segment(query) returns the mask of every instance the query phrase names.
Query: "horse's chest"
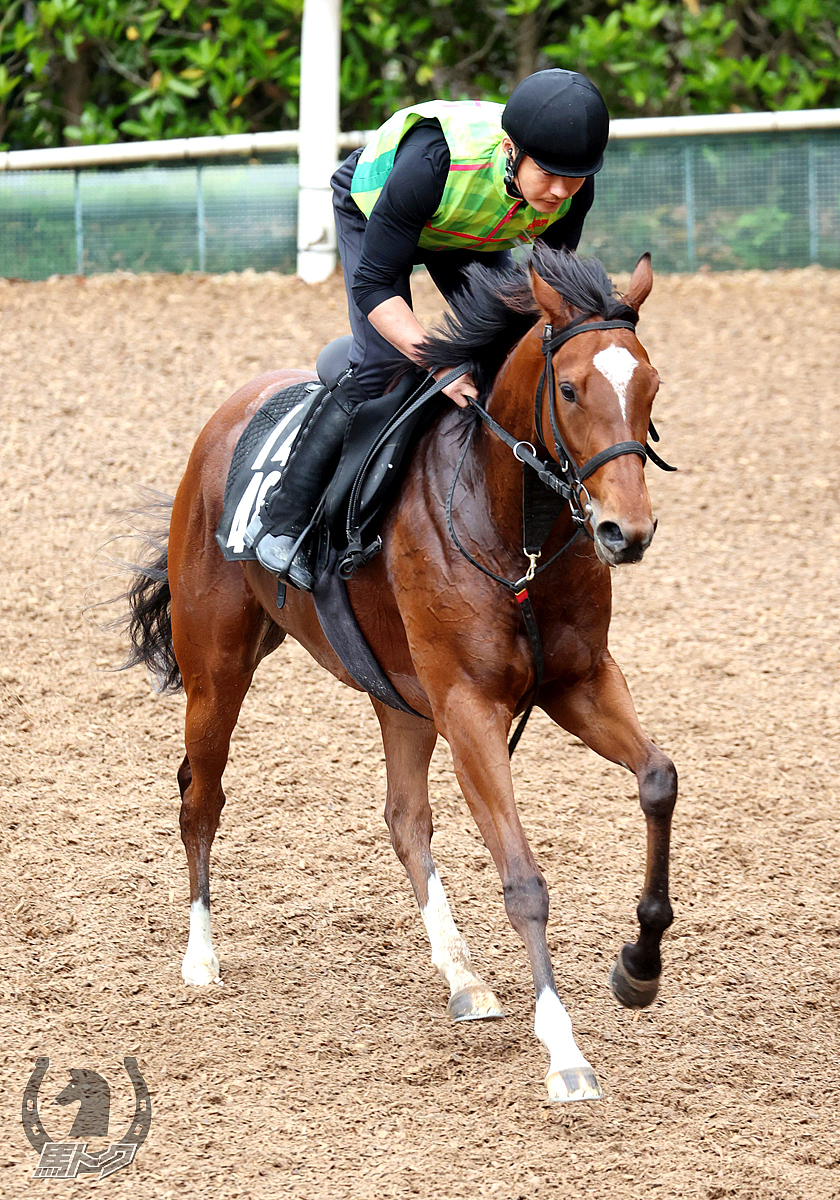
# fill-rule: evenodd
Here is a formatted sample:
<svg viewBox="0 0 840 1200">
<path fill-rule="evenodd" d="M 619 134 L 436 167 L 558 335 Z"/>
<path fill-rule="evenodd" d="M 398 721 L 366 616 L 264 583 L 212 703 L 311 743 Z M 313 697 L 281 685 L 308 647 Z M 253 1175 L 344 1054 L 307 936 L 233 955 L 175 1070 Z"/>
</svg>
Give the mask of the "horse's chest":
<svg viewBox="0 0 840 1200">
<path fill-rule="evenodd" d="M 578 625 L 567 624 L 554 627 L 542 634 L 547 677 L 562 678 L 571 681 L 579 679 L 588 675 L 598 660 L 606 644 L 606 639 L 599 629 L 582 627 Z"/>
</svg>

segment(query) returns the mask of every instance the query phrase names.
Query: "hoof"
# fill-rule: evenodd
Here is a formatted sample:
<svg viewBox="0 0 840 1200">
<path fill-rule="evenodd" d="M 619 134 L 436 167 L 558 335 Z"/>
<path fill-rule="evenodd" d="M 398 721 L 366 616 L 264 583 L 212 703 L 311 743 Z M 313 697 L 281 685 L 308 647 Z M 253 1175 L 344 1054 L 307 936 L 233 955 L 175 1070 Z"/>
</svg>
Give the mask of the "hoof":
<svg viewBox="0 0 840 1200">
<path fill-rule="evenodd" d="M 560 1102 L 570 1102 L 601 1099 L 602 1095 L 600 1086 L 592 1068 L 587 1065 L 550 1073 L 546 1078 L 549 1100 Z"/>
<path fill-rule="evenodd" d="M 214 983 L 221 984 L 219 962 L 214 953 L 210 959 L 193 959 L 185 956 L 182 965 L 182 976 L 185 983 L 196 986 L 204 986 Z"/>
<path fill-rule="evenodd" d="M 461 990 L 452 996 L 447 1005 L 447 1013 L 454 1022 L 473 1020 L 501 1018 L 505 1016 L 504 1010 L 495 995 L 489 989 L 473 987 Z"/>
<path fill-rule="evenodd" d="M 624 1007 L 637 1009 L 646 1007 L 653 1003 L 658 993 L 660 980 L 659 976 L 649 980 L 639 980 L 630 975 L 625 968 L 623 960 L 623 954 L 620 953 L 612 969 L 609 979 L 610 988 L 614 996 Z"/>
</svg>

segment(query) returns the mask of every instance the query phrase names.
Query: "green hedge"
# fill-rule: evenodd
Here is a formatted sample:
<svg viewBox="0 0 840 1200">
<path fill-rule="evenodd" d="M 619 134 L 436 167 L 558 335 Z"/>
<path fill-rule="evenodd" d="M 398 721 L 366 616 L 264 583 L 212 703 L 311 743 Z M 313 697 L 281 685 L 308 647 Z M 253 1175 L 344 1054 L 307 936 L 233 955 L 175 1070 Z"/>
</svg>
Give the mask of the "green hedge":
<svg viewBox="0 0 840 1200">
<path fill-rule="evenodd" d="M 437 96 L 504 98 L 519 77 L 543 66 L 562 65 L 582 70 L 598 83 L 614 116 L 840 106 L 840 0 L 726 0 L 701 6 L 699 0 L 587 0 L 574 6 L 547 0 L 343 0 L 342 123 L 345 128 L 371 127 L 400 105 Z M 161 0 L 152 6 L 139 0 L 7 0 L 0 22 L 0 149 L 245 132 L 296 127 L 302 0 Z"/>
</svg>

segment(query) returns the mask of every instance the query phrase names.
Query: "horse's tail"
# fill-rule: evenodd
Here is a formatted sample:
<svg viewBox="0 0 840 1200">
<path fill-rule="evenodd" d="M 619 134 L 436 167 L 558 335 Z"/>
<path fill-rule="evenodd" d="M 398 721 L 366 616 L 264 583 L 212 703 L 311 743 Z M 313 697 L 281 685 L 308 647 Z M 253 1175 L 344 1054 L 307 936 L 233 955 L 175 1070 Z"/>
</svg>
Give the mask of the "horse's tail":
<svg viewBox="0 0 840 1200">
<path fill-rule="evenodd" d="M 128 602 L 128 612 L 117 622 L 127 630 L 131 648 L 123 669 L 142 664 L 149 670 L 156 690 L 160 692 L 176 692 L 182 689 L 182 678 L 173 649 L 171 625 L 171 595 L 168 576 L 168 538 L 173 498 L 155 492 L 152 498 L 140 508 L 133 510 L 131 516 L 135 519 L 134 532 L 141 540 L 145 553 L 141 553 L 139 561 L 121 564 L 134 578 L 121 598 Z"/>
</svg>

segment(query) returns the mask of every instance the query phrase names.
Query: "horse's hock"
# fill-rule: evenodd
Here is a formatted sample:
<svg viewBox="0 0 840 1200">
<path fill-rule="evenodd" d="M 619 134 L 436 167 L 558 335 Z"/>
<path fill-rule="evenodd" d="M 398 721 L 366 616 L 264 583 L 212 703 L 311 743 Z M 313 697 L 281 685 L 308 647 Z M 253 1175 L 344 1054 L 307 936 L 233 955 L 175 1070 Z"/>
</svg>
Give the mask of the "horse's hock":
<svg viewBox="0 0 840 1200">
<path fill-rule="evenodd" d="M 135 1054 L 153 1096 L 153 1131 L 138 1152 L 131 1188 L 140 1200 L 175 1191 L 321 1195 L 325 1185 L 347 1198 L 451 1192 L 454 1161 L 461 1191 L 532 1195 L 562 1183 L 569 1196 L 730 1196 L 737 1200 L 833 1200 L 836 1195 L 837 1003 L 837 742 L 838 476 L 835 345 L 840 278 L 826 271 L 657 278 L 639 332 L 663 378 L 655 419 L 677 476 L 646 472 L 660 526 L 643 565 L 612 576 L 616 595 L 609 641 L 656 743 L 677 760 L 682 778 L 671 875 L 675 922 L 666 936 L 662 988 L 651 1008 L 625 1012 L 605 985 L 618 944 L 632 939 L 642 827 L 631 779 L 535 715 L 513 763 L 521 819 L 551 896 L 547 943 L 584 1055 L 597 1066 L 605 1103 L 569 1107 L 541 1105 L 543 1054 L 531 1031 L 532 986 L 502 904 L 497 878 L 440 744 L 431 758 L 430 793 L 440 874 L 479 977 L 486 979 L 506 1011 L 505 1021 L 450 1023 L 411 895 L 381 819 L 385 775 L 378 729 L 366 699 L 334 682 L 293 641 L 260 665 L 231 746 L 225 811 L 214 849 L 214 912 L 224 986 L 189 990 L 177 981 L 188 886 L 175 819 L 182 701 L 154 695 L 140 672 L 111 675 L 121 648 L 79 615 L 103 533 L 140 480 L 170 493 L 199 429 L 237 383 L 279 363 L 310 366 L 323 342 L 346 329 L 341 281 L 313 290 L 280 278 L 100 278 L 0 286 L 6 540 L 0 626 L 0 742 L 4 749 L 0 890 L 5 1093 L 13 1105 L 3 1196 L 18 1195 L 38 1159 L 19 1127 L 20 1096 L 37 1058 L 98 1071 L 115 1087 L 125 1054 Z M 67 1136 L 76 1110 L 50 1104 L 67 1072 L 40 1109 L 52 1138 Z M 134 1113 L 131 1092 L 113 1098 L 112 1131 L 119 1137 Z M 435 294 L 420 280 L 417 311 L 428 321 Z"/>
</svg>

